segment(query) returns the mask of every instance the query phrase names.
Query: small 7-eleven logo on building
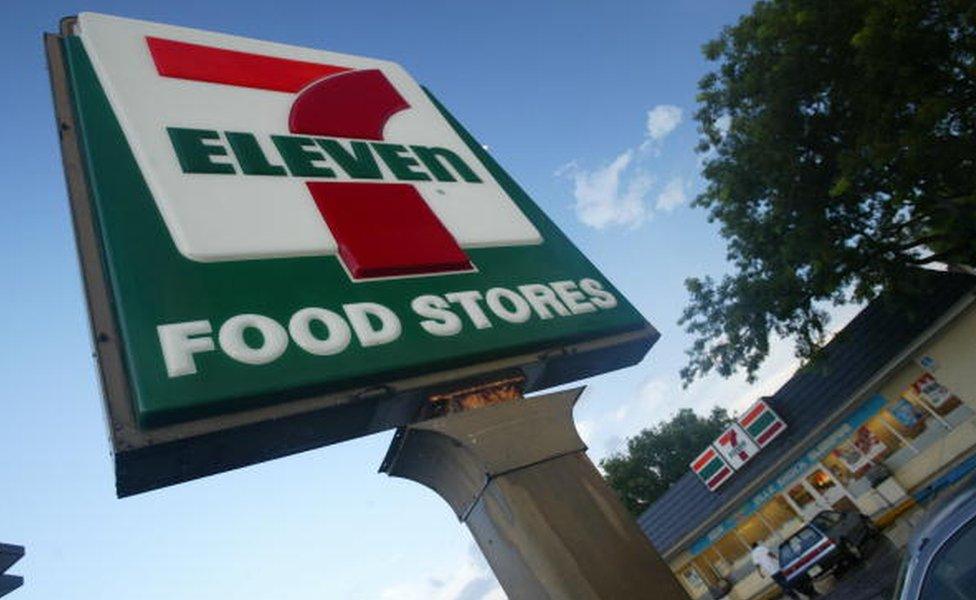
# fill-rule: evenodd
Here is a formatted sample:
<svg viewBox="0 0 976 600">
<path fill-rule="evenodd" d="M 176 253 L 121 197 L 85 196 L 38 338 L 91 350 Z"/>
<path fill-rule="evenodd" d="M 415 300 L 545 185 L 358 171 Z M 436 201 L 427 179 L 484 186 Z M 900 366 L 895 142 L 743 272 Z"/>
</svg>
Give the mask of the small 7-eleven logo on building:
<svg viewBox="0 0 976 600">
<path fill-rule="evenodd" d="M 712 492 L 723 484 L 733 473 L 741 468 L 764 447 L 786 430 L 786 425 L 764 400 L 760 399 L 736 422 L 732 423 L 714 442 L 691 463 L 691 468 L 703 481 Z"/>
<path fill-rule="evenodd" d="M 229 36 L 85 13 L 79 18 L 81 36 L 176 245 L 186 257 L 203 262 L 336 254 L 353 279 L 469 271 L 475 268 L 465 248 L 540 244 L 539 232 L 503 190 L 422 89 L 398 66 L 388 62 L 246 40 Z"/>
<path fill-rule="evenodd" d="M 738 423 L 733 423 L 722 433 L 714 443 L 715 447 L 732 468 L 738 470 L 759 451 L 759 447 Z"/>
</svg>

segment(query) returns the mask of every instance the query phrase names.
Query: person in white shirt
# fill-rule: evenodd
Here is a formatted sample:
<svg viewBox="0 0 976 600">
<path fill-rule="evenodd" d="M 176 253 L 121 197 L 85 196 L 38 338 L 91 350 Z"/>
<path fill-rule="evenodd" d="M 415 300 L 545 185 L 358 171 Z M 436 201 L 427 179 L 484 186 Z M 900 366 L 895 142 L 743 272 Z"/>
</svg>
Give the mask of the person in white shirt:
<svg viewBox="0 0 976 600">
<path fill-rule="evenodd" d="M 800 597 L 781 571 L 777 555 L 764 545 L 754 542 L 751 551 L 751 560 L 762 577 L 770 577 L 783 591 L 789 598 L 799 599 Z M 806 596 L 813 597 L 818 595 L 805 574 L 798 577 L 797 586 Z"/>
</svg>

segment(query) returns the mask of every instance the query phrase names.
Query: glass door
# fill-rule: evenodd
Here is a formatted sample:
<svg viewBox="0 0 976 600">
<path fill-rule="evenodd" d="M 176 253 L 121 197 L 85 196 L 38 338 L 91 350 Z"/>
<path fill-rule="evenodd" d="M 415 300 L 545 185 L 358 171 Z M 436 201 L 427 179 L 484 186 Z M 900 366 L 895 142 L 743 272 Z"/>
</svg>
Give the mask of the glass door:
<svg viewBox="0 0 976 600">
<path fill-rule="evenodd" d="M 805 484 L 805 480 L 801 479 L 788 488 L 786 495 L 794 509 L 799 511 L 799 515 L 804 522 L 808 521 L 819 512 L 827 507 L 820 504 L 816 493 Z"/>
<path fill-rule="evenodd" d="M 850 494 L 826 467 L 818 465 L 793 484 L 787 491 L 787 496 L 795 509 L 799 510 L 800 514 L 804 521 L 808 521 L 821 511 L 831 509 L 852 510 L 857 509 Z"/>
</svg>

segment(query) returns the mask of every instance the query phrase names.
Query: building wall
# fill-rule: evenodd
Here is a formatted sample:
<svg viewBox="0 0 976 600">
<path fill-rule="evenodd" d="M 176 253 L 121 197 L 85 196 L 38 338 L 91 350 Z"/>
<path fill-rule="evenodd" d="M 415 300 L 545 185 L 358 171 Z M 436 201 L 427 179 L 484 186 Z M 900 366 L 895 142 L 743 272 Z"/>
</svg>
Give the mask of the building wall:
<svg viewBox="0 0 976 600">
<path fill-rule="evenodd" d="M 970 305 L 966 310 L 937 335 L 916 354 L 915 359 L 929 354 L 939 362 L 934 372 L 939 381 L 971 403 L 976 402 L 976 324 L 976 305 Z M 885 382 L 879 391 L 889 398 L 897 398 L 901 391 L 923 372 L 922 367 L 912 363 Z"/>
</svg>

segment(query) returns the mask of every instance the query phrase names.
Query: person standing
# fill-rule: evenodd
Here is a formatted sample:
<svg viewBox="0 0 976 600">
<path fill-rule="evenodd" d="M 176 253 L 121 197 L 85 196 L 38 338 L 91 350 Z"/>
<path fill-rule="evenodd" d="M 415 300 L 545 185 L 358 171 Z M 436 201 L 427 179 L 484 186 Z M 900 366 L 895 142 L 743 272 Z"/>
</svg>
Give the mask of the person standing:
<svg viewBox="0 0 976 600">
<path fill-rule="evenodd" d="M 799 599 L 797 592 L 781 571 L 777 554 L 755 541 L 752 545 L 751 559 L 761 576 L 770 577 L 783 591 L 789 598 Z M 810 598 L 818 595 L 805 574 L 798 577 L 797 588 Z"/>
</svg>

